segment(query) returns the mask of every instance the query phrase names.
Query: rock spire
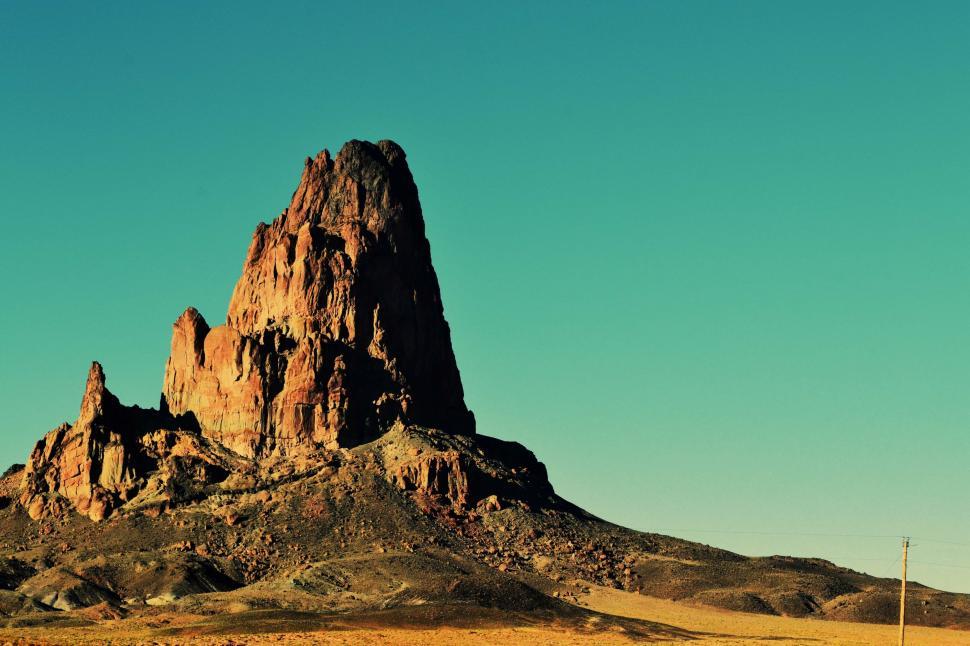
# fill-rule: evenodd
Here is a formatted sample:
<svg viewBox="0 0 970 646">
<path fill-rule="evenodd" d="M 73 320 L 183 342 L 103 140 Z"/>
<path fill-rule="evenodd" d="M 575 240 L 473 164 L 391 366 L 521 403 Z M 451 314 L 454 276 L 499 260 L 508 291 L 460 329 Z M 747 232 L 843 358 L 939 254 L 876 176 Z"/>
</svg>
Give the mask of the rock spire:
<svg viewBox="0 0 970 646">
<path fill-rule="evenodd" d="M 176 322 L 164 380 L 163 403 L 171 413 L 195 415 L 203 434 L 244 456 L 292 453 L 319 446 L 352 446 L 378 437 L 397 421 L 433 427 L 459 434 L 474 433 L 474 418 L 466 406 L 431 258 L 417 191 L 401 147 L 387 139 L 376 144 L 355 140 L 346 144 L 334 160 L 326 150 L 306 161 L 302 177 L 289 205 L 274 222 L 257 226 L 240 278 L 234 290 L 225 324 L 211 329 L 201 315 L 190 307 Z"/>
</svg>

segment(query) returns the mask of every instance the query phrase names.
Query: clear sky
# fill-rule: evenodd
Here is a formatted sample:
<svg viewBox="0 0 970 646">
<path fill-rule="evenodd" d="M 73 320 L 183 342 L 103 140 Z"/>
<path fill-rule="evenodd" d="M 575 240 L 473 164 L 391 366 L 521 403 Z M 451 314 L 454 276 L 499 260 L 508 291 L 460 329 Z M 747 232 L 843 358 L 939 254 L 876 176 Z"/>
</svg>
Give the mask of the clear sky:
<svg viewBox="0 0 970 646">
<path fill-rule="evenodd" d="M 273 219 L 289 201 L 306 156 L 355 138 L 393 138 L 405 148 L 419 187 L 458 361 L 480 432 L 523 442 L 546 463 L 559 493 L 603 517 L 638 529 L 662 531 L 747 553 L 821 556 L 877 575 L 897 575 L 898 534 L 914 535 L 911 574 L 925 584 L 970 591 L 970 2 L 761 2 L 463 3 L 29 2 L 0 1 L 0 303 L 0 460 L 22 463 L 33 443 L 55 424 L 75 419 L 89 361 L 104 363 L 110 388 L 127 403 L 157 405 L 172 323 L 188 304 L 221 321 L 256 222 Z"/>
</svg>

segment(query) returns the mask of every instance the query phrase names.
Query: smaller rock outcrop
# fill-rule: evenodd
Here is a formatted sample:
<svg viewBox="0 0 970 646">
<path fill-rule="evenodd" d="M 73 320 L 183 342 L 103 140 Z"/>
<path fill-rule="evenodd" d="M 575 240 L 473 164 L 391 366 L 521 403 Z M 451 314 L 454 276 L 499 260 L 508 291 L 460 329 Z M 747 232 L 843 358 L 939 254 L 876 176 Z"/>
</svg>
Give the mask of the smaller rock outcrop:
<svg viewBox="0 0 970 646">
<path fill-rule="evenodd" d="M 489 504 L 501 506 L 503 500 L 527 507 L 559 507 L 563 502 L 555 495 L 544 465 L 533 453 L 520 444 L 483 436 L 458 436 L 427 428 L 398 425 L 374 444 L 388 480 L 403 490 L 421 498 L 458 511 L 464 511 Z"/>
<path fill-rule="evenodd" d="M 447 451 L 440 454 L 434 454 L 400 465 L 391 476 L 392 481 L 404 490 L 414 490 L 426 495 L 435 496 L 442 496 L 461 507 L 467 506 L 472 492 L 470 484 L 470 471 L 467 459 L 458 451 Z"/>
<path fill-rule="evenodd" d="M 150 493 L 164 502 L 186 493 L 186 488 L 224 479 L 227 474 L 226 459 L 209 448 L 193 427 L 193 421 L 190 417 L 177 418 L 165 412 L 125 406 L 107 389 L 103 367 L 95 361 L 90 368 L 78 418 L 74 424 L 64 423 L 50 432 L 35 445 L 24 470 L 21 503 L 33 519 L 59 515 L 68 508 L 72 508 L 96 521 L 104 519 L 118 506 Z"/>
</svg>

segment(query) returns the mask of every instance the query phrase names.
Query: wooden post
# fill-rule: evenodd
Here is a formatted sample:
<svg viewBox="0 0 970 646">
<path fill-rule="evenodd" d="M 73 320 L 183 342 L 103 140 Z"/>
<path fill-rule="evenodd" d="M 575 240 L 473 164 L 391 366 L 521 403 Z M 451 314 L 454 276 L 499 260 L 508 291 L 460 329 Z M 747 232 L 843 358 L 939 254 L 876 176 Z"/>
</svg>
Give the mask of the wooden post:
<svg viewBox="0 0 970 646">
<path fill-rule="evenodd" d="M 907 555 L 909 543 L 909 539 L 904 537 L 902 545 L 903 549 L 902 556 L 902 573 L 901 586 L 900 607 L 899 630 L 899 646 L 904 646 L 905 640 L 905 604 L 906 588 L 907 566 Z"/>
</svg>

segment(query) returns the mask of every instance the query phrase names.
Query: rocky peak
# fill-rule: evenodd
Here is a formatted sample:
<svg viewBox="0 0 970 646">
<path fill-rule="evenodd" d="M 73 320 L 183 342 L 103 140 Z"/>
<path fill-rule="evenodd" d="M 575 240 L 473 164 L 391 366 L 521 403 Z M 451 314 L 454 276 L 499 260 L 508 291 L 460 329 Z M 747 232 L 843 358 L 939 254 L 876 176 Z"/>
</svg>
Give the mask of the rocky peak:
<svg viewBox="0 0 970 646">
<path fill-rule="evenodd" d="M 397 421 L 421 424 L 460 434 L 474 433 L 474 421 L 463 400 L 463 392 L 444 315 L 417 192 L 403 150 L 393 142 L 350 141 L 333 160 L 326 150 L 307 161 L 289 207 L 271 224 L 258 226 L 230 303 L 225 325 L 210 329 L 197 311 L 190 309 L 176 321 L 163 394 L 166 407 L 175 414 L 194 414 L 204 434 L 244 456 L 296 453 L 319 447 L 351 446 L 376 438 Z"/>
<path fill-rule="evenodd" d="M 314 158 L 307 157 L 301 180 L 285 213 L 288 230 L 295 231 L 305 222 L 330 228 L 338 228 L 352 221 L 363 226 L 375 235 L 397 233 L 424 236 L 424 227 L 417 198 L 417 192 L 403 150 L 394 142 L 385 139 L 376 144 L 352 139 L 341 149 L 336 158 L 332 159 L 328 150 L 323 150 Z M 365 208 L 369 200 L 371 208 Z"/>
<path fill-rule="evenodd" d="M 105 427 L 120 422 L 124 408 L 116 397 L 107 389 L 104 371 L 100 363 L 94 361 L 90 367 L 77 421 L 73 425 L 65 423 L 53 430 L 37 443 L 28 459 L 24 475 L 24 488 L 21 501 L 31 517 L 36 519 L 51 513 L 58 514 L 67 503 L 96 520 L 101 520 L 111 511 L 111 497 L 99 481 L 103 475 L 106 482 L 116 485 L 132 476 L 121 433 L 109 431 Z"/>
<path fill-rule="evenodd" d="M 100 363 L 94 361 L 90 367 L 82 400 L 78 423 L 91 423 L 96 419 L 102 417 L 121 406 L 119 400 L 107 389 L 104 371 Z"/>
</svg>

